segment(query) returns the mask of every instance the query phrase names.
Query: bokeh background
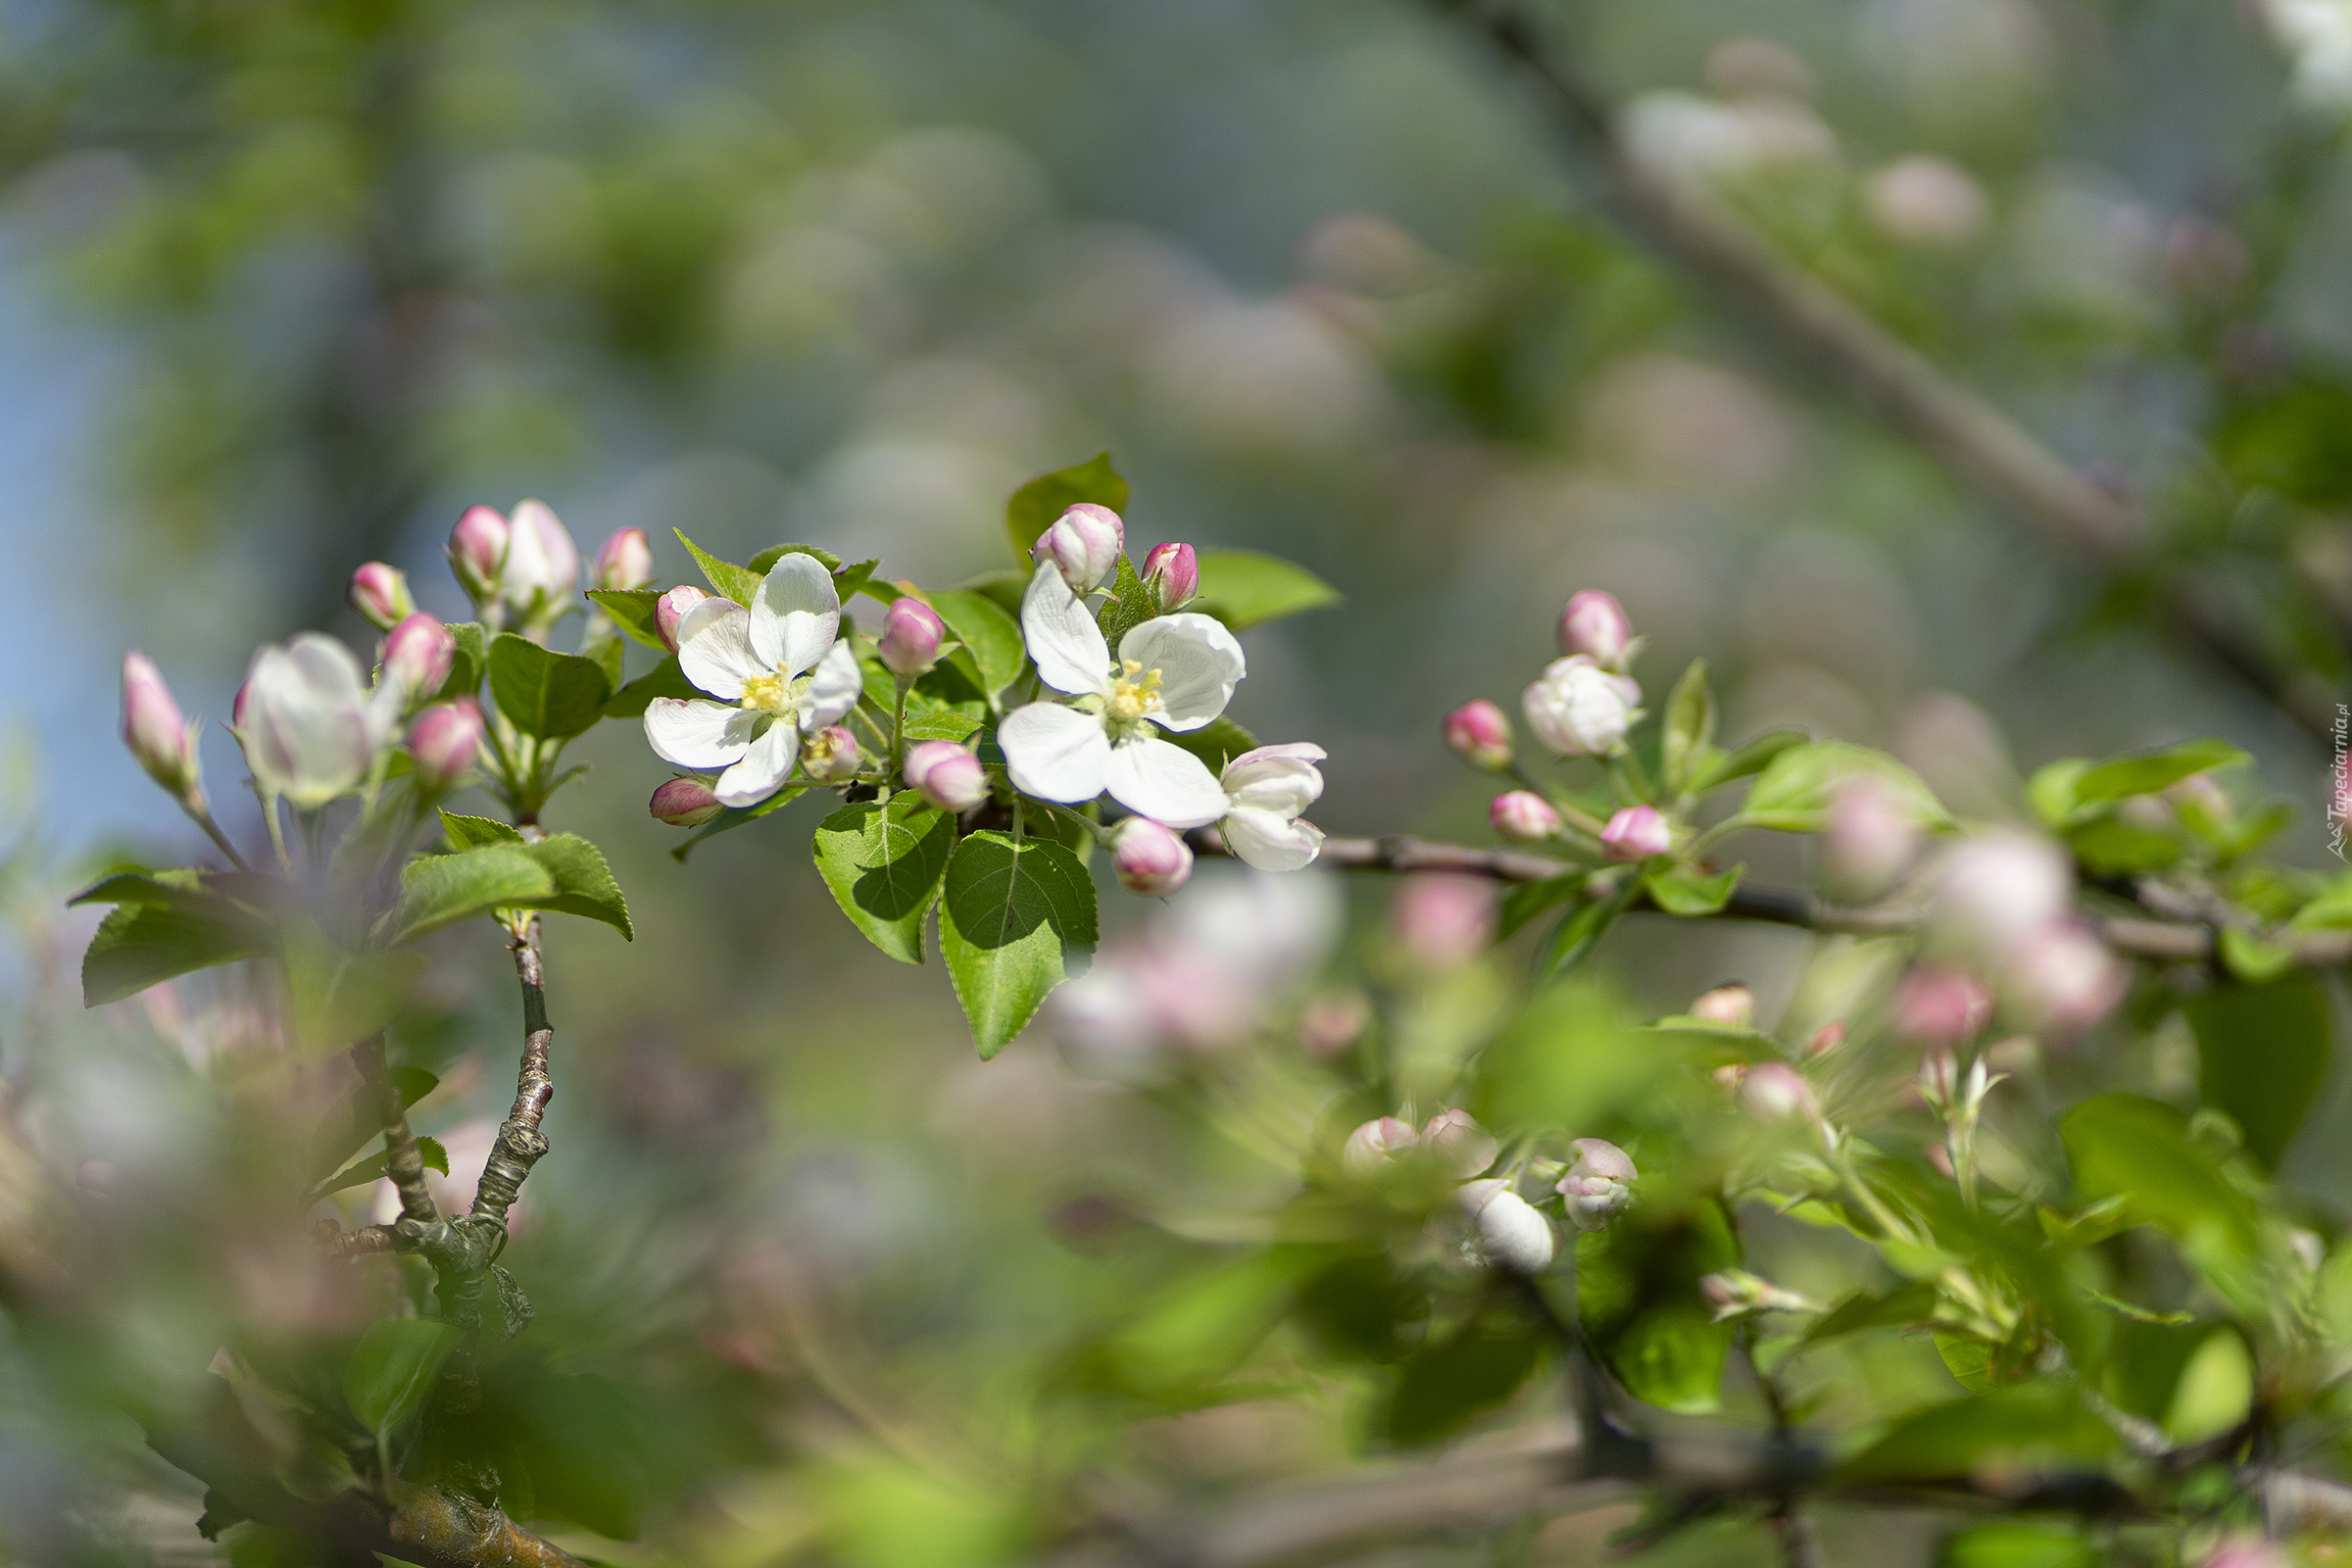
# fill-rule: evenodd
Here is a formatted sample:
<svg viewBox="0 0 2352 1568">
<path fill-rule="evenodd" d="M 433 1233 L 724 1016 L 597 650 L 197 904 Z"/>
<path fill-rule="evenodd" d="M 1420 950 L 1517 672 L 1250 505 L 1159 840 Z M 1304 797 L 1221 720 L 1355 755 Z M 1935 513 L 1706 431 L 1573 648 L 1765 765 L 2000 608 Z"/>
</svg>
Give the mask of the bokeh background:
<svg viewBox="0 0 2352 1568">
<path fill-rule="evenodd" d="M 362 559 L 407 566 L 428 609 L 462 610 L 437 551 L 465 504 L 545 498 L 583 543 L 644 526 L 666 583 L 692 575 L 672 526 L 732 559 L 799 539 L 938 585 L 1004 565 L 1002 505 L 1022 478 L 1107 448 L 1136 486 L 1129 538 L 1266 549 L 1324 574 L 1346 605 L 1250 634 L 1240 722 L 1329 748 L 1326 830 L 1481 835 L 1489 787 L 1439 744 L 1439 717 L 1470 695 L 1515 703 L 1571 590 L 1611 589 L 1651 642 L 1641 670 L 1656 696 L 1693 656 L 1714 669 L 1733 739 L 1777 722 L 1895 750 L 1964 812 L 2016 815 L 2020 776 L 2044 760 L 2217 732 L 2249 749 L 2318 854 L 2328 754 L 2274 708 L 2150 625 L 2145 579 L 2107 576 L 1968 488 L 1755 321 L 1596 210 L 1574 150 L 1457 20 L 1396 0 L 822 0 L 682 4 L 9 0 L 0 23 L 0 550 L 14 590 L 0 626 L 9 899 L 0 1198 L 103 1159 L 122 1181 L 214 1168 L 243 1129 L 207 1098 L 251 1014 L 220 985 L 81 1016 L 72 967 L 89 923 L 60 899 L 95 863 L 191 852 L 114 736 L 116 662 L 133 645 L 159 660 L 191 711 L 221 716 L 255 643 L 316 626 L 363 640 L 342 592 Z M 1103 961 L 1152 919 L 1247 983 L 1216 1009 L 1138 1027 L 1097 984 L 988 1067 L 973 1062 L 943 975 L 890 964 L 835 916 L 806 858 L 810 803 L 674 864 L 642 801 L 666 772 L 626 726 L 608 726 L 558 817 L 608 848 L 642 935 L 559 926 L 548 943 L 560 1088 L 513 1265 L 532 1282 L 548 1360 L 581 1379 L 534 1420 L 611 1434 L 597 1554 L 627 1562 L 995 1562 L 1053 1533 L 1021 1478 L 1100 1472 L 1101 1488 L 1220 1487 L 1341 1463 L 1352 1442 L 1342 1394 L 1124 1425 L 1054 1390 L 1093 1319 L 1294 1177 L 1281 1152 L 1314 1103 L 1284 1059 L 1231 1066 L 1287 1123 L 1254 1140 L 1163 1084 L 1167 1054 L 1210 1054 L 1345 964 L 1386 961 L 1388 890 L 1309 877 L 1281 893 L 1234 877 L 1189 914 L 1124 900 Z M 1647 169 L 1713 187 L 1780 247 L 2145 512 L 2153 560 L 2248 619 L 2304 681 L 2340 691 L 2352 589 L 2352 176 L 2338 129 L 2352 94 L 2352 9 L 2330 0 L 1679 0 L 1538 7 Z M 186 1242 L 148 1234 L 117 1259 L 116 1321 L 78 1347 L 0 1339 L 0 1548 L 35 1562 L 203 1562 L 195 1493 L 104 1409 L 108 1381 L 190 1377 L 271 1274 L 194 1270 Z M 413 1051 L 445 1075 L 418 1129 L 485 1140 L 511 1067 L 512 1002 L 489 939 L 446 940 L 433 982 L 449 1017 Z M 1606 961 L 1657 1009 L 1734 973 L 1785 998 L 1795 939 L 1736 931 L 1667 946 L 1632 928 Z M 1509 952 L 1438 1009 L 1472 1029 Z M 1585 1561 L 1599 1527 L 1522 1544 L 1541 1560 Z M 219 729 L 205 743 L 220 800 L 239 770 Z"/>
</svg>

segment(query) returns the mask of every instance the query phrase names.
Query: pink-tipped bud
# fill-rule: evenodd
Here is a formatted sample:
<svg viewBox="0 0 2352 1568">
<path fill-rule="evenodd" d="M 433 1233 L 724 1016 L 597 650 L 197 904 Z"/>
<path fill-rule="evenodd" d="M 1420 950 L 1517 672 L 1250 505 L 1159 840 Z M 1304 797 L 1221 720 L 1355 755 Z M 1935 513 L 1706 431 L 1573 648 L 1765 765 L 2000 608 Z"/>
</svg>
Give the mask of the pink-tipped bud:
<svg viewBox="0 0 2352 1568">
<path fill-rule="evenodd" d="M 989 796 L 987 773 L 976 755 L 965 747 L 945 740 L 920 743 L 908 752 L 902 768 L 906 782 L 939 809 L 960 813 L 977 806 Z"/>
<path fill-rule="evenodd" d="M 1832 891 L 1844 900 L 1865 903 L 1889 891 L 1918 856 L 1922 835 L 1915 812 L 1893 786 L 1875 774 L 1857 773 L 1839 783 L 1832 799 L 1822 845 L 1824 868 Z"/>
<path fill-rule="evenodd" d="M 1155 545 L 1147 555 L 1142 573 L 1145 582 L 1152 587 L 1162 610 L 1173 610 L 1193 599 L 1199 591 L 1199 566 L 1196 552 L 1189 543 L 1166 542 Z"/>
<path fill-rule="evenodd" d="M 2068 1040 L 2089 1029 L 2117 1005 L 2129 989 L 2130 974 L 2095 935 L 2077 922 L 2055 922 L 2018 944 L 2009 956 L 2003 976 L 2003 994 L 2020 1019 L 2052 1040 Z"/>
<path fill-rule="evenodd" d="M 416 609 L 405 574 L 395 567 L 380 562 L 368 562 L 357 568 L 352 575 L 349 596 L 353 608 L 378 631 L 388 631 L 415 612 Z"/>
<path fill-rule="evenodd" d="M 1896 1032 L 1905 1038 L 1930 1047 L 1956 1046 L 1976 1037 L 1990 1020 L 1994 1001 L 1988 989 L 1971 975 L 1952 969 L 1925 965 L 1904 975 L 1893 998 L 1893 1021 Z"/>
<path fill-rule="evenodd" d="M 122 733 L 126 746 L 151 778 L 192 809 L 201 808 L 204 800 L 195 727 L 186 720 L 155 664 L 142 654 L 135 651 L 125 654 L 122 668 Z"/>
<path fill-rule="evenodd" d="M 551 622 L 579 591 L 580 562 L 576 546 L 555 513 L 544 502 L 526 500 L 518 504 L 511 517 L 508 547 L 499 577 L 499 596 L 523 618 L 525 625 Z"/>
<path fill-rule="evenodd" d="M 1630 1205 L 1633 1196 L 1631 1184 L 1639 1177 L 1637 1167 L 1623 1150 L 1606 1140 L 1587 1138 L 1574 1141 L 1579 1156 L 1555 1186 L 1570 1221 L 1583 1231 L 1600 1231 Z"/>
<path fill-rule="evenodd" d="M 1360 1124 L 1348 1137 L 1342 1152 L 1343 1167 L 1350 1175 L 1360 1179 L 1371 1175 L 1394 1159 L 1396 1155 L 1416 1147 L 1417 1139 L 1412 1127 L 1398 1118 L 1385 1116 Z"/>
<path fill-rule="evenodd" d="M 617 530 L 609 537 L 600 550 L 594 566 L 594 586 L 600 590 L 626 591 L 643 588 L 653 580 L 653 564 L 649 542 L 644 529 L 631 527 Z"/>
<path fill-rule="evenodd" d="M 712 597 L 704 589 L 690 585 L 681 585 L 664 592 L 657 602 L 656 612 L 658 632 L 665 646 L 674 653 L 678 647 L 678 632 L 680 623 L 695 607 Z"/>
<path fill-rule="evenodd" d="M 1552 838 L 1560 832 L 1562 825 L 1560 813 L 1548 801 L 1531 791 L 1515 790 L 1496 796 L 1490 807 L 1490 825 L 1504 837 L 1522 841 L 1535 841 Z"/>
<path fill-rule="evenodd" d="M 1420 1134 L 1420 1143 L 1445 1173 L 1459 1180 L 1478 1177 L 1493 1165 L 1499 1151 L 1499 1143 L 1463 1110 L 1456 1108 L 1443 1111 L 1429 1121 Z"/>
<path fill-rule="evenodd" d="M 475 762 L 485 734 L 484 716 L 472 697 L 463 697 L 427 708 L 412 722 L 408 739 L 417 777 L 431 788 L 447 788 L 461 779 Z"/>
<path fill-rule="evenodd" d="M 1753 1017 L 1754 1004 L 1752 992 L 1743 983 L 1732 982 L 1705 992 L 1691 1004 L 1689 1014 L 1692 1018 L 1722 1027 L 1743 1029 L 1749 1027 Z"/>
<path fill-rule="evenodd" d="M 804 771 L 812 779 L 825 784 L 839 784 L 856 776 L 861 761 L 861 751 L 854 734 L 847 727 L 836 724 L 820 730 L 805 744 L 801 759 Z"/>
<path fill-rule="evenodd" d="M 698 826 L 717 816 L 723 808 L 710 788 L 699 778 L 681 777 L 666 781 L 655 791 L 649 803 L 649 813 L 657 820 L 677 827 Z"/>
<path fill-rule="evenodd" d="M 1619 809 L 1604 827 L 1600 840 L 1604 854 L 1609 860 L 1625 862 L 1638 861 L 1665 853 L 1673 843 L 1673 832 L 1667 818 L 1654 808 L 1643 805 Z"/>
<path fill-rule="evenodd" d="M 1123 549 L 1124 525 L 1116 513 L 1094 503 L 1080 503 L 1069 508 L 1041 535 L 1032 551 L 1033 561 L 1052 561 L 1074 592 L 1084 596 L 1112 575 Z"/>
<path fill-rule="evenodd" d="M 909 596 L 894 600 L 885 612 L 876 651 L 883 665 L 900 676 L 917 676 L 935 665 L 948 630 L 932 607 Z"/>
<path fill-rule="evenodd" d="M 1808 1059 L 1832 1054 L 1842 1045 L 1846 1034 L 1846 1025 L 1841 1019 L 1824 1025 L 1816 1031 L 1809 1040 L 1805 1049 L 1805 1054 Z"/>
<path fill-rule="evenodd" d="M 1800 1117 L 1810 1119 L 1819 1115 L 1819 1103 L 1811 1086 L 1793 1067 L 1784 1062 L 1768 1061 L 1751 1065 L 1739 1085 L 1738 1100 L 1741 1109 L 1759 1121 L 1782 1123 Z"/>
<path fill-rule="evenodd" d="M 1496 705 L 1485 699 L 1473 699 L 1447 714 L 1443 727 L 1447 746 L 1475 765 L 1494 772 L 1509 768 L 1513 759 L 1512 731 L 1508 718 Z"/>
<path fill-rule="evenodd" d="M 1371 1006 L 1362 993 L 1351 990 L 1325 991 L 1310 997 L 1301 1011 L 1298 1024 L 1299 1041 L 1309 1055 L 1325 1060 L 1336 1058 L 1361 1038 L 1371 1021 Z"/>
<path fill-rule="evenodd" d="M 1598 590 L 1579 591 L 1567 601 L 1557 628 L 1557 642 L 1563 657 L 1587 656 L 1605 668 L 1622 671 L 1635 638 L 1630 620 L 1614 596 Z"/>
<path fill-rule="evenodd" d="M 1494 887 L 1481 879 L 1446 873 L 1425 873 L 1403 877 L 1392 897 L 1392 923 L 1396 942 L 1404 955 L 1429 969 L 1447 969 L 1472 961 L 1485 950 L 1496 928 L 1496 910 Z"/>
<path fill-rule="evenodd" d="M 403 619 L 387 636 L 380 657 L 382 679 L 411 703 L 429 698 L 450 678 L 457 648 L 454 635 L 438 618 L 419 611 Z"/>
<path fill-rule="evenodd" d="M 1116 873 L 1121 884 L 1134 894 L 1162 898 L 1180 889 L 1191 876 L 1195 855 L 1178 833 L 1152 819 L 1136 816 L 1119 825 L 1112 839 Z"/>
<path fill-rule="evenodd" d="M 495 599 L 512 530 L 505 515 L 491 507 L 476 505 L 466 510 L 453 529 L 446 552 L 456 578 L 477 607 Z"/>
</svg>

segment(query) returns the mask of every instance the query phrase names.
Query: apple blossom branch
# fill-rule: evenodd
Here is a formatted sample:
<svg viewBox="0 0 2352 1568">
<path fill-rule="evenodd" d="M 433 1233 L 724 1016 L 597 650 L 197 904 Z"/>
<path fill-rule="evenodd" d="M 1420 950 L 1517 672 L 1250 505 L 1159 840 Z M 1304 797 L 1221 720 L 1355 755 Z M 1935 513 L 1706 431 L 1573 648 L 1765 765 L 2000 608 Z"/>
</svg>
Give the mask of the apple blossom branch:
<svg viewBox="0 0 2352 1568">
<path fill-rule="evenodd" d="M 1611 107 L 1593 87 L 1546 47 L 1532 20 L 1515 6 L 1491 0 L 1430 0 L 1439 11 L 1460 16 L 1536 85 L 1544 108 L 1595 171 L 1606 202 L 1620 221 L 1831 372 L 1967 482 L 2030 520 L 2060 544 L 2117 575 L 2144 569 L 2150 521 L 2131 503 L 2072 467 L 2015 420 L 1892 334 L 1832 287 L 1788 263 L 1722 205 L 1642 168 L 1617 137 Z M 2245 624 L 2190 582 L 2154 583 L 2155 606 L 2170 630 L 2317 738 L 2326 736 L 2335 709 L 2324 682 L 2280 664 Z"/>
</svg>

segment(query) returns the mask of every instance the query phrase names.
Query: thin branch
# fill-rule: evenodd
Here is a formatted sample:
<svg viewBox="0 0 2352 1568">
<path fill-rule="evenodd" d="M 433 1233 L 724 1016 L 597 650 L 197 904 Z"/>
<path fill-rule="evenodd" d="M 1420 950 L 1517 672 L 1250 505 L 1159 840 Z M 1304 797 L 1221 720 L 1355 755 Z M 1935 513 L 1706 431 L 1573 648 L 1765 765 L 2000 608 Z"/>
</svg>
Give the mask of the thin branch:
<svg viewBox="0 0 2352 1568">
<path fill-rule="evenodd" d="M 538 1159 L 546 1153 L 550 1145 L 540 1129 L 545 1110 L 555 1092 L 549 1068 L 553 1030 L 547 1017 L 538 915 L 529 913 L 514 933 L 510 944 L 522 995 L 524 1038 L 515 1098 L 486 1162 L 471 1214 L 502 1227 L 521 1186 Z"/>
<path fill-rule="evenodd" d="M 386 1172 L 401 1200 L 404 1227 L 430 1228 L 441 1221 L 426 1181 L 425 1168 L 416 1141 L 410 1130 L 399 1095 L 387 1072 L 383 1035 L 379 1032 L 353 1046 L 351 1055 L 360 1076 L 378 1111 L 386 1147 Z"/>
<path fill-rule="evenodd" d="M 1513 5 L 1489 0 L 1431 0 L 1440 11 L 1459 15 L 1535 85 L 1541 104 L 1596 173 L 1603 200 L 1624 224 L 1830 372 L 1969 483 L 2034 523 L 2055 541 L 2113 572 L 2130 571 L 2142 563 L 2151 530 L 2147 519 L 2124 499 L 2076 470 L 1993 404 L 1952 377 L 1825 283 L 1790 264 L 1721 204 L 1642 168 L 1619 142 L 1609 103 L 1544 44 L 1531 20 Z M 2242 622 L 2190 582 L 2156 585 L 2161 617 L 2177 635 L 2318 738 L 2326 738 L 2335 710 L 2328 691 L 2306 674 L 2282 669 Z"/>
<path fill-rule="evenodd" d="M 346 1258 L 389 1251 L 410 1250 L 414 1244 L 391 1226 L 372 1225 L 352 1231 L 337 1231 L 323 1238 L 323 1250 L 329 1258 Z"/>
</svg>

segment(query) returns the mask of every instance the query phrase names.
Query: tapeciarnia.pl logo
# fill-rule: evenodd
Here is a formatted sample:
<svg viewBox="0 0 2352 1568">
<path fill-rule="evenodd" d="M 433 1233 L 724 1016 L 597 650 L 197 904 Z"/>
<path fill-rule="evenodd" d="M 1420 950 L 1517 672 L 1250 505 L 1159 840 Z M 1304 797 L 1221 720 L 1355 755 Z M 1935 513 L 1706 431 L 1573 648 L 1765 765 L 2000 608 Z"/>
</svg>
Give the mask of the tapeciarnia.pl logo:
<svg viewBox="0 0 2352 1568">
<path fill-rule="evenodd" d="M 2352 816 L 2352 769 L 2347 769 L 2347 736 L 2348 718 L 2352 718 L 2352 705 L 2338 704 L 2332 726 L 2333 756 L 2330 798 L 2328 808 L 2330 851 L 2341 860 L 2346 858 L 2346 840 L 2347 818 Z"/>
</svg>

